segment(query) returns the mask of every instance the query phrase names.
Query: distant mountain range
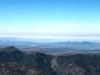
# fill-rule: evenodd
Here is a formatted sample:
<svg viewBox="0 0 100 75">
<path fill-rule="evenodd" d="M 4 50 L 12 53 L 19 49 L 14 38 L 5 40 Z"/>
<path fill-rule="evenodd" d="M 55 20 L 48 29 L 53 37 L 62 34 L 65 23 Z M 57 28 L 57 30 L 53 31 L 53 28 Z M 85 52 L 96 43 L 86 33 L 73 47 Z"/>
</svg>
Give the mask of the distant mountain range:
<svg viewBox="0 0 100 75">
<path fill-rule="evenodd" d="M 45 40 L 48 41 L 48 39 L 42 39 L 38 40 L 40 39 L 29 39 L 15 38 L 12 37 L 12 38 L 7 37 L 9 38 L 6 37 L 4 38 L 0 38 L 0 48 L 8 47 L 9 46 L 14 46 L 22 50 L 24 49 L 22 48 L 26 49 L 24 48 L 28 49 L 26 48 L 30 49 L 38 47 L 36 48 L 66 48 L 66 49 L 70 48 L 76 50 L 93 50 L 100 49 L 100 43 L 94 42 L 90 42 L 86 41 L 80 42 L 75 41 L 71 42 L 72 41 L 67 41 L 63 42 L 65 41 L 61 42 L 47 42 L 46 43 Z M 41 41 L 44 41 L 44 42 L 42 42 L 39 40 L 43 40 Z"/>
<path fill-rule="evenodd" d="M 57 56 L 49 55 L 35 51 L 29 54 L 25 54 L 13 46 L 11 46 L 4 48 L 0 49 L 0 74 L 3 75 L 100 75 L 100 56 L 98 55 L 80 54 L 65 56 Z"/>
</svg>

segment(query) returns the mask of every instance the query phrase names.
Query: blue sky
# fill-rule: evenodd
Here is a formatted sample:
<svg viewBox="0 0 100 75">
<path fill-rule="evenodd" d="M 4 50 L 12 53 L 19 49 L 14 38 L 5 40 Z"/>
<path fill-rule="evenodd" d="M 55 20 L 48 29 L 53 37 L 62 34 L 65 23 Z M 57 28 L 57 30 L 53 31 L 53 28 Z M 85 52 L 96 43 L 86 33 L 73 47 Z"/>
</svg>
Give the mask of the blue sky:
<svg viewBox="0 0 100 75">
<path fill-rule="evenodd" d="M 55 36 L 55 38 L 59 38 L 74 37 L 80 38 L 81 37 L 91 38 L 95 39 L 100 37 L 100 0 L 0 0 L 0 36 L 3 37 L 10 37 L 8 36 L 15 37 L 34 37 L 38 38 L 40 37 L 51 38 L 51 36 Z"/>
</svg>

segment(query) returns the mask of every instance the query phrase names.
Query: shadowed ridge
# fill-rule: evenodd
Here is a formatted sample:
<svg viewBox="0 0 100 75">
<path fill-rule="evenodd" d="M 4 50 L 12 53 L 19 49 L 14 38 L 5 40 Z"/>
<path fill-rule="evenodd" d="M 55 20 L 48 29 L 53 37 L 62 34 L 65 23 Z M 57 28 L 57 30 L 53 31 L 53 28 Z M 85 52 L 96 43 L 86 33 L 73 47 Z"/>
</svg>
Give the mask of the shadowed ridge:
<svg viewBox="0 0 100 75">
<path fill-rule="evenodd" d="M 44 72 L 47 72 L 52 74 L 53 75 L 57 75 L 56 72 L 55 74 L 51 68 L 51 63 L 50 65 L 51 57 L 50 55 L 46 55 L 46 54 L 35 51 L 31 52 L 33 53 L 27 55 L 22 59 L 20 63 L 31 67 L 34 68 L 35 68 Z"/>
<path fill-rule="evenodd" d="M 25 54 L 13 46 L 9 46 L 9 47 L 4 48 L 0 50 L 0 63 L 11 62 L 17 62 L 21 61 L 21 60 L 25 55 Z"/>
<path fill-rule="evenodd" d="M 4 48 L 0 49 L 0 51 L 8 52 L 9 51 L 20 51 L 20 50 L 13 46 L 11 46 Z"/>
</svg>

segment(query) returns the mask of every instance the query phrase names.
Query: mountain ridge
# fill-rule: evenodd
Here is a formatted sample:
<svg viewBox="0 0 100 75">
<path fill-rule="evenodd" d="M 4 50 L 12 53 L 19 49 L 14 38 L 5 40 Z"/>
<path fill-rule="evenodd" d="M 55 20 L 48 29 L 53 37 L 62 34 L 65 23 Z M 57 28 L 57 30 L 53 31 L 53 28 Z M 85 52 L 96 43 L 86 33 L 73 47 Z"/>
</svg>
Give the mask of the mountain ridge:
<svg viewBox="0 0 100 75">
<path fill-rule="evenodd" d="M 35 51 L 29 54 L 25 54 L 13 46 L 8 47 L 1 49 L 4 50 L 6 49 L 8 51 L 0 51 L 0 64 L 1 68 L 0 73 L 3 75 L 7 74 L 6 71 L 6 69 L 8 73 L 8 67 L 9 69 L 9 74 L 7 75 L 9 75 L 16 73 L 15 75 L 36 75 L 34 74 L 39 75 L 100 75 L 100 55 L 92 55 L 80 54 L 65 56 L 54 56 L 42 53 Z M 20 65 L 18 66 L 16 68 L 16 65 Z M 10 74 L 11 70 L 13 72 Z M 24 67 L 24 69 L 21 68 Z M 21 72 L 21 74 L 18 73 Z M 28 69 L 25 69 L 26 68 Z"/>
</svg>

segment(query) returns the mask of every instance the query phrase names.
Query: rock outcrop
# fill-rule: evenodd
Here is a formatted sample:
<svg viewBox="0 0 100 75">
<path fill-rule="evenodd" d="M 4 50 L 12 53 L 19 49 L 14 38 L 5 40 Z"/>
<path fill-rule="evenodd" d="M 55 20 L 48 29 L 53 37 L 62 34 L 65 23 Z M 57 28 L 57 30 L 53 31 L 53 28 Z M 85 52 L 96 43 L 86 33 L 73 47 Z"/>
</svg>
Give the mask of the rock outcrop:
<svg viewBox="0 0 100 75">
<path fill-rule="evenodd" d="M 0 64 L 0 75 L 51 75 L 51 74 L 37 70 L 37 69 L 30 68 L 24 65 L 22 65 L 16 62 L 6 62 L 8 63 Z"/>
</svg>

